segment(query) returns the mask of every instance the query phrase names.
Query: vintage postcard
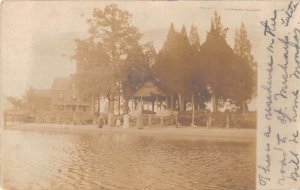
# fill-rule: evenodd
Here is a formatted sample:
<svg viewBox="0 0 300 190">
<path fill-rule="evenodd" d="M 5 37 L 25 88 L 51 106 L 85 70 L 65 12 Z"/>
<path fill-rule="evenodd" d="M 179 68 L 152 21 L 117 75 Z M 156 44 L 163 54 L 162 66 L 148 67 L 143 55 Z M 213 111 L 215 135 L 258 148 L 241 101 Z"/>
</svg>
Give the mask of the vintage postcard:
<svg viewBox="0 0 300 190">
<path fill-rule="evenodd" d="M 300 73 L 300 0 L 285 1 L 3 1 L 1 5 L 1 31 L 0 35 L 1 53 L 1 72 L 0 183 L 0 190 L 97 190 L 101 189 L 114 190 L 186 190 L 283 190 L 300 189 L 299 161 L 300 157 L 299 117 Z"/>
</svg>

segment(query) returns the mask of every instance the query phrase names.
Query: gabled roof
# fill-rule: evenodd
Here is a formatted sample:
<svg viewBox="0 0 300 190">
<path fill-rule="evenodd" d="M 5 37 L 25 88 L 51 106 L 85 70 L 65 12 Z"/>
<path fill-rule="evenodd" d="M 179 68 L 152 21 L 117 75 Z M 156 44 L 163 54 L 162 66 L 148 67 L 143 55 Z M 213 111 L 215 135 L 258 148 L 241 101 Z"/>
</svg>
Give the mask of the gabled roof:
<svg viewBox="0 0 300 190">
<path fill-rule="evenodd" d="M 51 89 L 54 90 L 66 90 L 72 88 L 72 81 L 70 77 L 68 78 L 62 77 L 59 77 L 55 78 L 52 84 L 52 85 Z"/>
<path fill-rule="evenodd" d="M 160 87 L 158 79 L 152 78 L 145 81 L 145 82 L 138 86 L 134 94 L 133 93 L 133 97 L 149 97 L 162 96 L 166 96 L 166 94 L 162 88 Z"/>
</svg>

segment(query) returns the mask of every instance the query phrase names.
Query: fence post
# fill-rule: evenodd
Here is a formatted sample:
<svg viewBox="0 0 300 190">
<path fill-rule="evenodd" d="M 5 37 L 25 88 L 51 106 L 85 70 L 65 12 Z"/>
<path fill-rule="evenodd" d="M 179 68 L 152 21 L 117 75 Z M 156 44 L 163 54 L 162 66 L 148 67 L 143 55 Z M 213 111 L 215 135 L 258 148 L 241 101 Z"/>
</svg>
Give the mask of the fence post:
<svg viewBox="0 0 300 190">
<path fill-rule="evenodd" d="M 192 121 L 191 125 L 192 127 L 196 127 L 195 124 L 195 111 L 194 100 L 194 96 L 192 93 Z"/>
<path fill-rule="evenodd" d="M 142 115 L 138 115 L 137 118 L 137 127 L 140 129 L 144 128 L 143 127 L 143 116 Z"/>
<path fill-rule="evenodd" d="M 160 125 L 162 128 L 163 126 L 163 116 L 161 116 Z"/>
<path fill-rule="evenodd" d="M 130 116 L 127 114 L 123 116 L 123 128 L 129 128 L 129 120 Z"/>
<path fill-rule="evenodd" d="M 7 113 L 4 113 L 4 127 L 6 127 L 7 117 Z"/>
<path fill-rule="evenodd" d="M 226 129 L 229 129 L 230 125 L 229 124 L 229 114 L 227 114 L 226 119 Z"/>
<path fill-rule="evenodd" d="M 152 118 L 150 113 L 148 116 L 148 127 L 150 128 L 152 124 L 151 120 Z"/>
<path fill-rule="evenodd" d="M 207 128 L 210 129 L 211 127 L 212 120 L 211 115 L 212 114 L 210 114 L 207 121 Z"/>
</svg>

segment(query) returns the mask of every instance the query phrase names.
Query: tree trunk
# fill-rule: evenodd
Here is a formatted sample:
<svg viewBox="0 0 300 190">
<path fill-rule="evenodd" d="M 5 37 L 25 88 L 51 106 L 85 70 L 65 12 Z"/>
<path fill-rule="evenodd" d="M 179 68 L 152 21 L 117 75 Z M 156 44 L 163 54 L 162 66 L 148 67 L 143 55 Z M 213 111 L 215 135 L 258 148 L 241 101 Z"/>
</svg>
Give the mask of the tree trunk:
<svg viewBox="0 0 300 190">
<path fill-rule="evenodd" d="M 109 113 L 115 114 L 114 113 L 114 96 L 110 95 L 109 98 Z"/>
<path fill-rule="evenodd" d="M 195 117 L 195 107 L 194 98 L 194 94 L 192 94 L 192 121 L 191 126 L 194 126 L 196 124 L 194 123 Z"/>
<path fill-rule="evenodd" d="M 92 93 L 92 98 L 90 111 L 93 116 L 94 116 L 94 93 Z"/>
<path fill-rule="evenodd" d="M 166 96 L 166 110 L 168 110 L 169 106 L 168 96 Z"/>
<path fill-rule="evenodd" d="M 246 101 L 242 101 L 241 104 L 241 111 L 244 112 L 248 112 L 249 111 L 248 104 L 247 105 Z"/>
<path fill-rule="evenodd" d="M 109 97 L 108 95 L 109 102 L 109 106 L 108 117 L 107 119 L 108 123 L 106 123 L 110 126 L 113 126 L 114 124 L 114 96 L 110 95 Z"/>
<path fill-rule="evenodd" d="M 110 95 L 107 95 L 108 105 L 108 114 L 110 112 L 110 108 L 111 104 Z"/>
<path fill-rule="evenodd" d="M 141 113 L 143 113 L 144 109 L 144 103 L 142 97 L 141 98 L 140 105 L 141 103 L 140 107 L 141 105 Z"/>
<path fill-rule="evenodd" d="M 152 112 L 154 112 L 154 101 L 152 99 Z"/>
<path fill-rule="evenodd" d="M 130 100 L 126 99 L 123 105 L 123 114 L 127 115 L 128 114 L 130 109 L 129 106 L 129 101 Z"/>
<path fill-rule="evenodd" d="M 184 96 L 182 97 L 183 103 L 183 111 L 186 111 L 186 97 Z"/>
<path fill-rule="evenodd" d="M 171 98 L 171 115 L 173 115 L 174 103 L 174 97 L 172 93 Z"/>
<path fill-rule="evenodd" d="M 97 106 L 97 115 L 101 114 L 100 113 L 100 109 L 101 107 L 100 102 L 101 98 L 99 96 L 97 102 L 98 103 Z"/>
<path fill-rule="evenodd" d="M 212 103 L 213 112 L 217 112 L 218 111 L 218 107 L 217 102 L 218 104 L 216 96 L 214 94 L 212 97 L 212 101 L 211 99 Z"/>
<path fill-rule="evenodd" d="M 121 112 L 121 95 L 119 93 L 118 98 L 118 113 L 120 116 Z"/>
<path fill-rule="evenodd" d="M 179 105 L 179 110 L 180 112 L 184 111 L 184 96 L 181 94 L 178 95 Z"/>
</svg>

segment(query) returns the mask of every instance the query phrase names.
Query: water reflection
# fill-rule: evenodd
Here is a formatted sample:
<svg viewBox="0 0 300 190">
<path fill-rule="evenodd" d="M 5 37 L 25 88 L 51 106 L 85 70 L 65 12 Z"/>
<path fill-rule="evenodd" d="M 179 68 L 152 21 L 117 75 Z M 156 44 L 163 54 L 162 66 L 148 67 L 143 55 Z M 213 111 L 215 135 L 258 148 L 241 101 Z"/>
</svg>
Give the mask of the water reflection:
<svg viewBox="0 0 300 190">
<path fill-rule="evenodd" d="M 142 135 L 124 134 L 76 133 L 38 132 L 20 131 L 5 131 L 2 137 L 3 143 L 3 186 L 9 189 L 113 189 L 255 189 L 255 143 L 221 142 L 186 139 L 178 139 L 165 136 L 157 137 Z"/>
</svg>

